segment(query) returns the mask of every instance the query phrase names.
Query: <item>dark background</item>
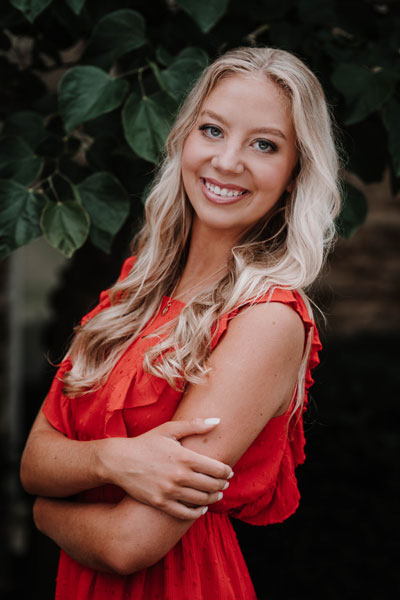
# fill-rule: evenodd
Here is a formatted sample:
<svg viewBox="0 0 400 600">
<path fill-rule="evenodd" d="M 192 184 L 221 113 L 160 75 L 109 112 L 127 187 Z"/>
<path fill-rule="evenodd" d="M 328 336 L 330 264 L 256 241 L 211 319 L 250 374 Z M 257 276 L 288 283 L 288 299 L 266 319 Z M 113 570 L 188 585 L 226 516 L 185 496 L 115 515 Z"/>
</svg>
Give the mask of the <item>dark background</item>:
<svg viewBox="0 0 400 600">
<path fill-rule="evenodd" d="M 353 108 L 353 80 L 339 91 L 330 78 L 338 63 L 352 63 L 378 75 L 383 69 L 396 70 L 394 55 L 398 3 L 363 0 L 249 0 L 245 3 L 232 0 L 227 15 L 206 35 L 181 11 L 169 16 L 167 29 L 159 17 L 160 2 L 87 0 L 93 23 L 104 10 L 110 11 L 119 6 L 133 6 L 146 16 L 151 41 L 161 40 L 174 55 L 189 43 L 204 48 L 210 56 L 227 46 L 250 43 L 249 33 L 256 34 L 258 43 L 276 45 L 296 52 L 311 65 L 323 82 L 342 130 L 342 140 L 348 159 L 348 180 L 368 201 L 368 219 L 349 241 L 341 239 L 313 293 L 327 320 L 318 319 L 324 346 L 306 419 L 307 462 L 297 470 L 302 499 L 298 512 L 284 523 L 263 528 L 234 522 L 260 600 L 337 599 L 392 599 L 400 594 L 396 552 L 399 535 L 399 385 L 398 350 L 400 338 L 399 285 L 399 182 L 388 149 L 388 137 L 378 105 L 357 123 L 344 124 Z M 76 322 L 96 301 L 99 291 L 107 287 L 117 276 L 135 226 L 134 217 L 140 210 L 140 191 L 152 172 L 152 164 L 127 154 L 111 157 L 108 140 L 101 165 L 120 177 L 129 192 L 132 203 L 131 217 L 114 242 L 111 255 L 106 255 L 87 243 L 69 262 L 40 240 L 20 249 L 0 263 L 0 599 L 5 600 L 18 597 L 46 600 L 53 599 L 58 549 L 34 530 L 31 517 L 32 499 L 19 487 L 18 468 L 21 452 L 34 417 L 46 393 L 54 371 L 46 360 L 59 361 Z M 56 1 L 32 26 L 18 21 L 12 32 L 19 39 L 18 52 L 6 51 L 10 36 L 0 35 L 0 122 L 15 110 L 31 109 L 32 97 L 41 98 L 44 83 L 53 93 L 68 61 L 76 59 L 75 43 L 90 36 L 93 24 L 87 14 L 77 30 L 63 0 Z M 364 203 L 359 199 L 346 213 L 349 234 L 364 218 Z M 34 68 L 24 67 L 24 37 L 33 36 L 37 43 Z M 0 5 L 1 28 L 12 28 L 6 1 Z M 43 66 L 42 52 L 52 55 L 55 65 Z M 137 54 L 142 61 L 150 51 L 147 46 Z M 365 93 L 373 100 L 375 87 L 372 83 Z M 61 138 L 64 134 L 59 122 L 54 134 Z M 398 87 L 392 94 L 398 103 Z M 259 29 L 268 19 L 268 28 Z M 122 58 L 127 65 L 131 56 Z"/>
</svg>

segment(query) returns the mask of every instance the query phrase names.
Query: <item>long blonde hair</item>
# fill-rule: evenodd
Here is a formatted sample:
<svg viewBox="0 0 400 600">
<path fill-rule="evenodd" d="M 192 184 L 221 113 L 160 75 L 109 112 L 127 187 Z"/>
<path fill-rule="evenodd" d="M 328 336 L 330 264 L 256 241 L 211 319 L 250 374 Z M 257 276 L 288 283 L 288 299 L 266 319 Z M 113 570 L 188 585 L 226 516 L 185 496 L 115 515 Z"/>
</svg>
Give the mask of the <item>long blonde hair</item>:
<svg viewBox="0 0 400 600">
<path fill-rule="evenodd" d="M 248 231 L 233 248 L 226 275 L 192 299 L 144 357 L 144 368 L 152 374 L 165 379 L 175 388 L 182 382 L 200 383 L 209 370 L 208 361 L 213 328 L 220 317 L 235 308 L 252 302 L 277 287 L 300 291 L 310 311 L 305 291 L 316 279 L 335 234 L 334 221 L 340 207 L 340 195 L 338 185 L 338 159 L 330 116 L 322 88 L 313 73 L 294 55 L 279 49 L 242 47 L 224 54 L 206 69 L 184 102 L 168 137 L 165 157 L 146 200 L 145 209 L 145 223 L 134 242 L 137 259 L 129 275 L 109 290 L 111 306 L 77 329 L 69 351 L 73 367 L 64 377 L 65 393 L 71 396 L 79 395 L 103 384 L 118 359 L 158 310 L 164 296 L 173 288 L 179 277 L 185 261 L 192 221 L 192 213 L 181 178 L 181 156 L 184 143 L 194 125 L 203 104 L 213 88 L 221 79 L 237 74 L 249 74 L 267 77 L 279 86 L 289 100 L 298 147 L 299 163 L 294 189 L 280 199 L 274 210 Z M 302 402 L 308 354 L 306 350 L 299 374 L 295 411 Z"/>
</svg>

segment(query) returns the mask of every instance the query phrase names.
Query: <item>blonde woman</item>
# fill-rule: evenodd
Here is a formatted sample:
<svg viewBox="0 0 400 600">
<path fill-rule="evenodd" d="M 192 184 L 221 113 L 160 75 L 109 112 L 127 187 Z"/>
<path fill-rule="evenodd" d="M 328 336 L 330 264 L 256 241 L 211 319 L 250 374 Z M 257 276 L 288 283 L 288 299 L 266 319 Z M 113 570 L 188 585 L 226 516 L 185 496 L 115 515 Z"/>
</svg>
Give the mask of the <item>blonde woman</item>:
<svg viewBox="0 0 400 600">
<path fill-rule="evenodd" d="M 25 489 L 40 496 L 34 504 L 35 525 L 61 547 L 56 598 L 97 599 L 251 600 L 256 597 L 229 518 L 233 516 L 259 526 L 282 521 L 296 510 L 299 498 L 294 469 L 304 460 L 302 416 L 320 345 L 306 291 L 318 275 L 334 235 L 333 220 L 338 211 L 337 158 L 325 97 L 316 78 L 300 60 L 286 52 L 273 49 L 240 48 L 223 55 L 207 68 L 184 103 L 168 138 L 166 157 L 146 202 L 146 221 L 135 242 L 133 256 L 125 262 L 118 283 L 101 295 L 100 304 L 83 319 L 30 434 L 20 470 Z"/>
</svg>

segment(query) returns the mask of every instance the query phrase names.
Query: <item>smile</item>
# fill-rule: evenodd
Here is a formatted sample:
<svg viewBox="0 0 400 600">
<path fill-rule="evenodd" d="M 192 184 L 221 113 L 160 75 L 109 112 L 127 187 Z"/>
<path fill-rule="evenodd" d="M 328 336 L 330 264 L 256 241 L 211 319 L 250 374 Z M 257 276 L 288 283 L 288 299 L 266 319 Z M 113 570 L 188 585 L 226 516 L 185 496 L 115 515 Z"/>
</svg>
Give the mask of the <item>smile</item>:
<svg viewBox="0 0 400 600">
<path fill-rule="evenodd" d="M 218 183 L 211 179 L 201 178 L 203 192 L 208 199 L 219 204 L 231 204 L 240 200 L 244 197 L 248 195 L 250 191 L 242 187 L 229 184 Z"/>
</svg>

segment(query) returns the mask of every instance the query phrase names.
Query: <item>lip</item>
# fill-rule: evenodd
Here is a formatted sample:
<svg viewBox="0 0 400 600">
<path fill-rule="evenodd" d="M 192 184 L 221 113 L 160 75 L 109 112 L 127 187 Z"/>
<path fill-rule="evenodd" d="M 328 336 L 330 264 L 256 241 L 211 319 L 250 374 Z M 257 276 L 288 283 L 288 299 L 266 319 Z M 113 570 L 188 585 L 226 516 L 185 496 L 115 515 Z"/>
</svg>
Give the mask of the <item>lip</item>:
<svg viewBox="0 0 400 600">
<path fill-rule="evenodd" d="M 250 193 L 250 191 L 245 188 L 231 184 L 224 184 L 210 178 L 201 177 L 200 180 L 203 193 L 208 200 L 215 204 L 224 205 L 229 205 L 237 203 L 241 201 L 242 199 L 247 198 Z M 242 191 L 246 190 L 246 193 L 236 197 L 227 197 L 220 196 L 214 193 L 206 187 L 205 183 L 206 179 L 210 184 L 217 185 L 221 188 L 224 188 L 237 191 Z"/>
</svg>

